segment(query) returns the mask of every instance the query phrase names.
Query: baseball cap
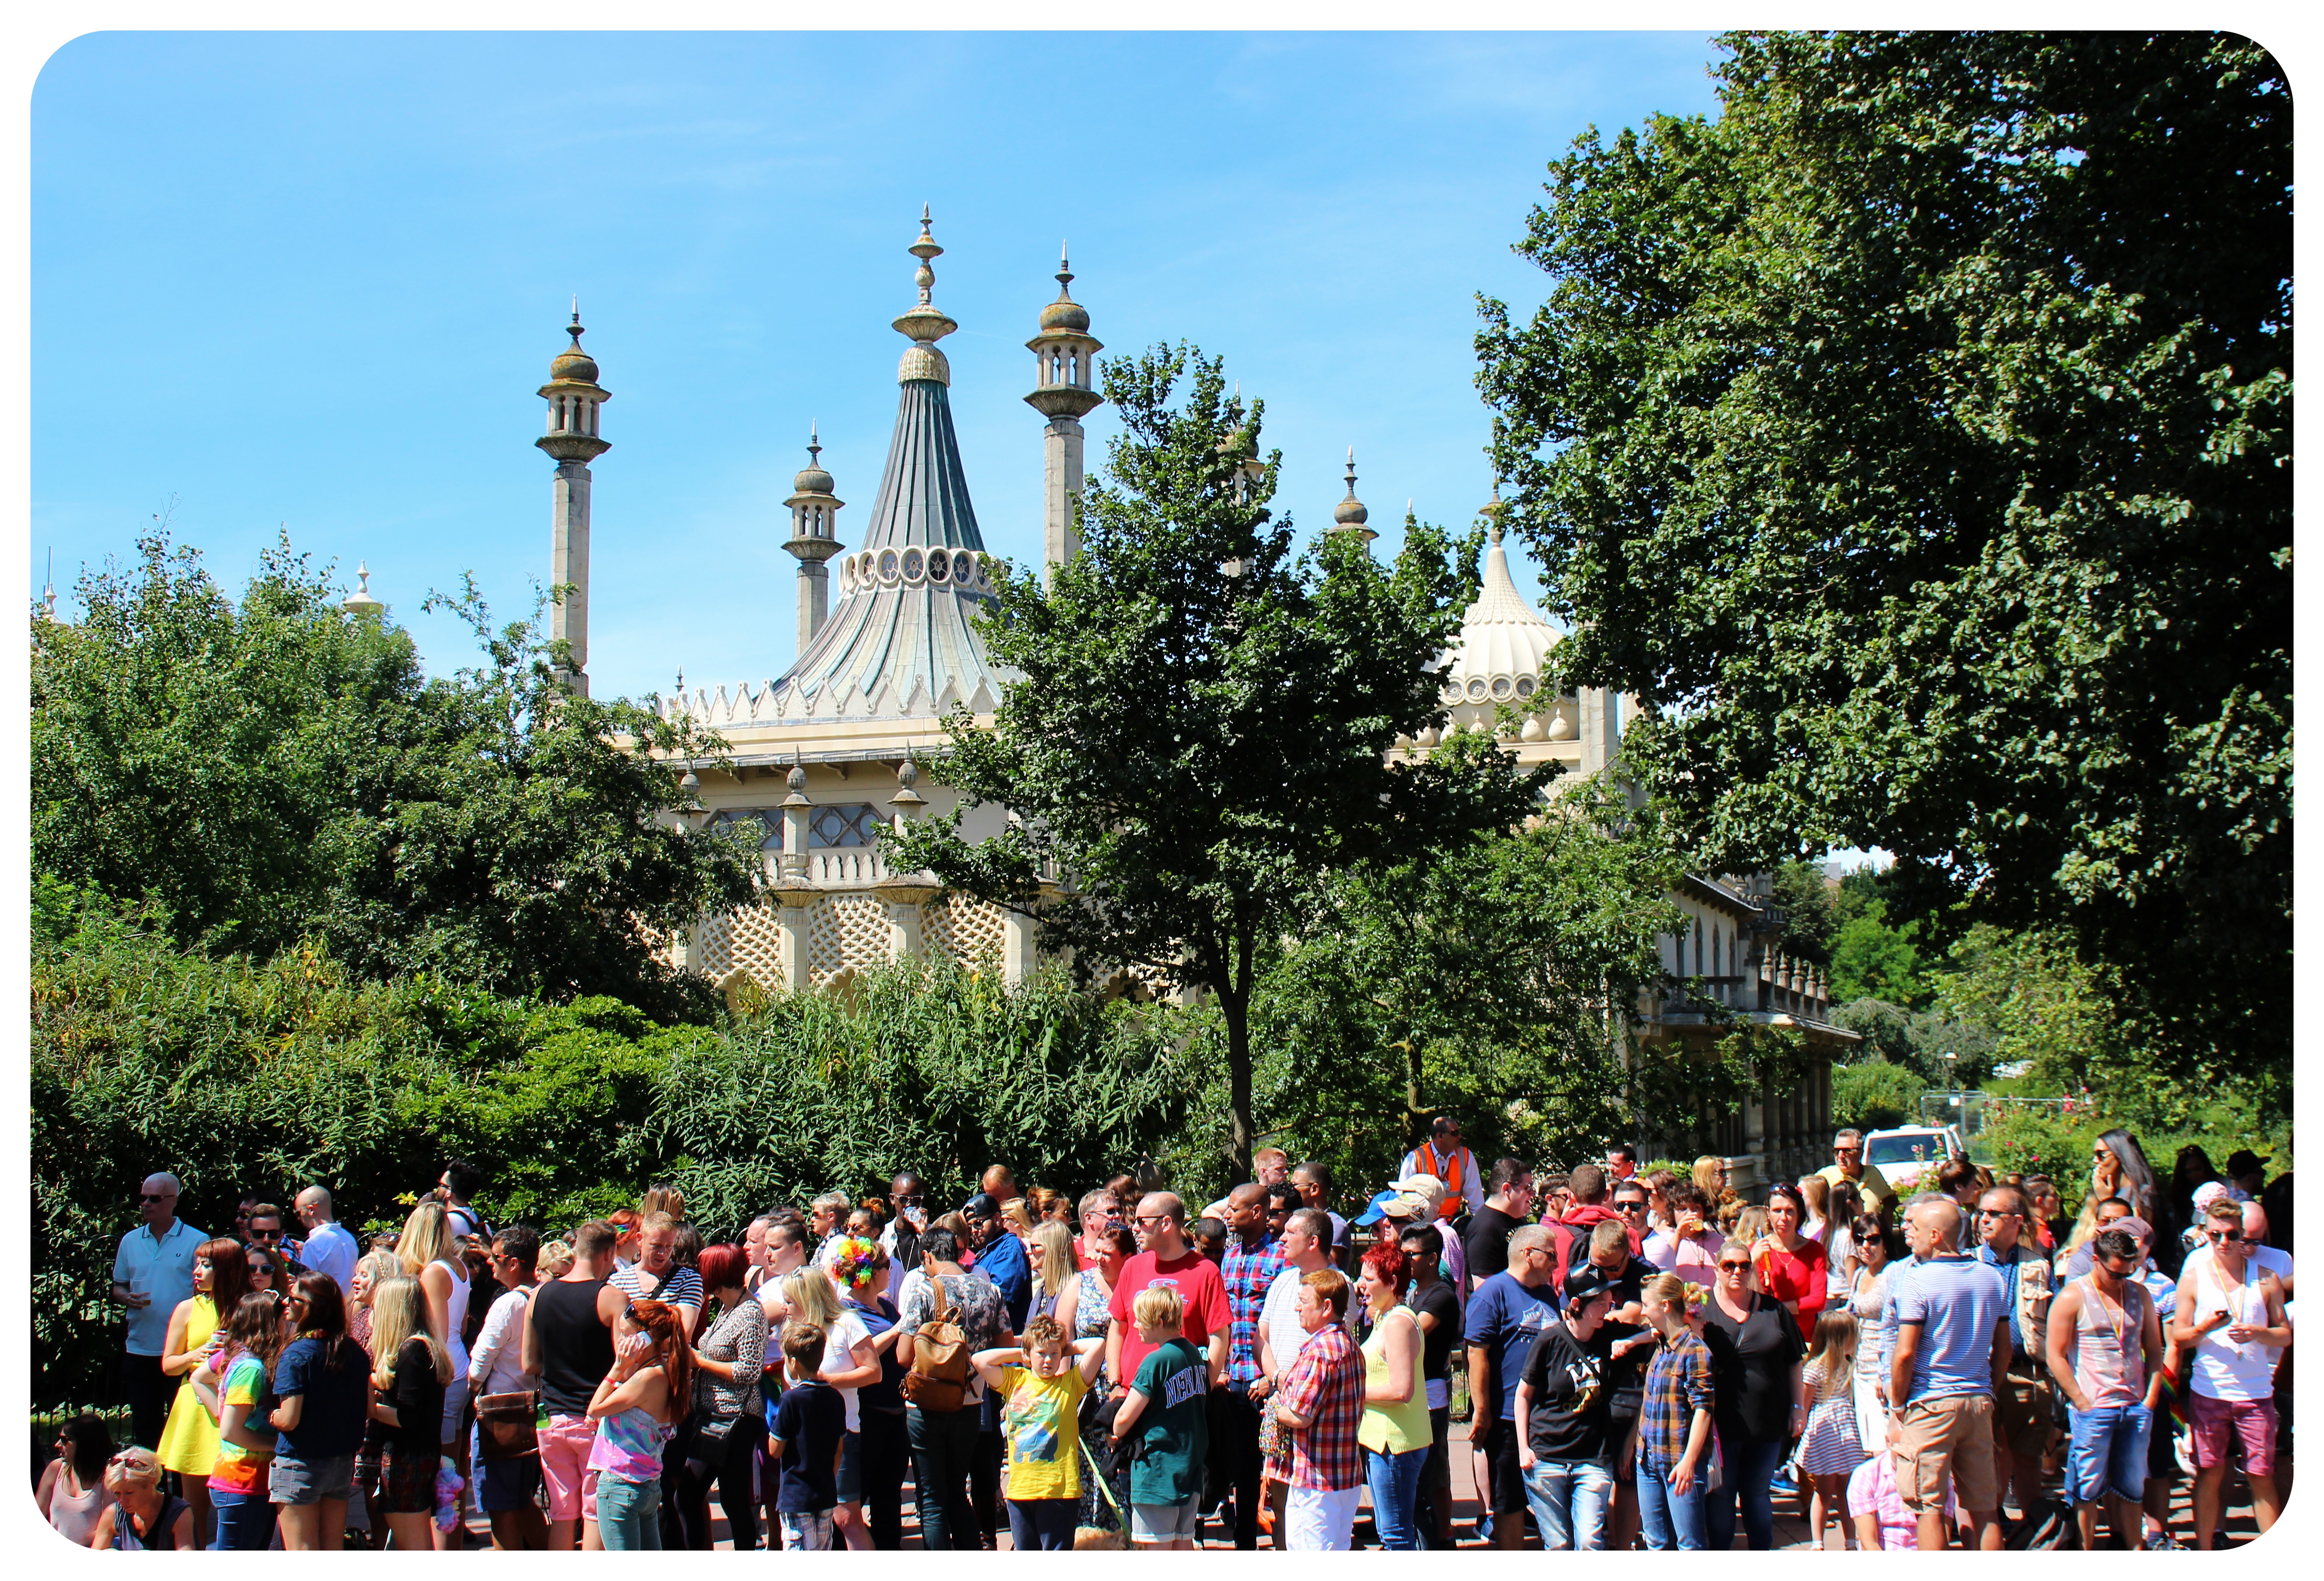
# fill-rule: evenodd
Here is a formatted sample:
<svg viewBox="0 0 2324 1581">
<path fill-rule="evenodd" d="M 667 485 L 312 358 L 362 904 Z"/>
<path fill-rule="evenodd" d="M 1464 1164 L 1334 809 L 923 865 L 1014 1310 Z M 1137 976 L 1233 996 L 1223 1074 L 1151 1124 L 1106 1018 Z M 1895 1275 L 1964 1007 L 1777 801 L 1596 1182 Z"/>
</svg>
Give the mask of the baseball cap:
<svg viewBox="0 0 2324 1581">
<path fill-rule="evenodd" d="M 1570 1305 L 1584 1305 L 1600 1296 L 1614 1293 L 1617 1284 L 1593 1264 L 1585 1260 L 1570 1270 L 1563 1286 L 1564 1299 Z"/>
<path fill-rule="evenodd" d="M 1428 1205 L 1426 1198 L 1392 1188 L 1378 1192 L 1354 1222 L 1361 1225 L 1370 1225 L 1388 1216 L 1408 1219 L 1425 1216 Z"/>
<path fill-rule="evenodd" d="M 1001 1211 L 997 1200 L 988 1193 L 979 1192 L 969 1197 L 964 1204 L 961 1210 L 966 1216 L 977 1219 L 994 1217 Z"/>
</svg>

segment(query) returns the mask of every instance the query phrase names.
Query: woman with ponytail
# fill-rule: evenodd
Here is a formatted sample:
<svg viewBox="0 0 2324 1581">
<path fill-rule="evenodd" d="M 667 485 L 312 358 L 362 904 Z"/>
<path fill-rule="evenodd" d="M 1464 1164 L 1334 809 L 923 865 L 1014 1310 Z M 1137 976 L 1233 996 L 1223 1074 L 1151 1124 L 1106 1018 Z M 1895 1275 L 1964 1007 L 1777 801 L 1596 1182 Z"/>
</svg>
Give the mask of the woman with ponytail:
<svg viewBox="0 0 2324 1581">
<path fill-rule="evenodd" d="M 614 1367 L 597 1386 L 586 1413 L 600 1422 L 587 1465 L 597 1473 L 598 1524 L 602 1543 L 606 1550 L 659 1550 L 662 1548 L 659 1518 L 663 1448 L 692 1397 L 696 1369 L 681 1308 L 649 1298 L 631 1300 L 614 1321 Z"/>
</svg>

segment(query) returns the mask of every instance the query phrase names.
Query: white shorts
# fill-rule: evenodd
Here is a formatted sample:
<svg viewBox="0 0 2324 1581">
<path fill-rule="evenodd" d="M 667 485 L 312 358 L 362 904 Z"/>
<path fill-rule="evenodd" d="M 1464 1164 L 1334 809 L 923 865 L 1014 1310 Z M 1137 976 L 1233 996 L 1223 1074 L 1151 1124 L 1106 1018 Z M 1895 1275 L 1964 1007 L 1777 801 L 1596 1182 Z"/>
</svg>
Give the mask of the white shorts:
<svg viewBox="0 0 2324 1581">
<path fill-rule="evenodd" d="M 1352 1528 L 1363 1490 L 1360 1485 L 1343 1490 L 1331 1491 L 1294 1486 L 1287 1489 L 1285 1549 L 1298 1551 L 1342 1551 L 1351 1548 Z"/>
</svg>

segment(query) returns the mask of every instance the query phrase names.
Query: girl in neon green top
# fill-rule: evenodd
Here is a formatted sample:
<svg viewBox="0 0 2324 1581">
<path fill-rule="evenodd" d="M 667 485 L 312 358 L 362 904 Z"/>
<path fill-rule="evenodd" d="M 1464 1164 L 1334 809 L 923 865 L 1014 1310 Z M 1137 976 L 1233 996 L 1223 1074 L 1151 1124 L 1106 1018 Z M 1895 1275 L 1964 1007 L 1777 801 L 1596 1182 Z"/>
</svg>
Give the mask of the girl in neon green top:
<svg viewBox="0 0 2324 1581">
<path fill-rule="evenodd" d="M 1416 1513 L 1420 1476 L 1434 1440 L 1423 1376 L 1423 1342 L 1416 1314 L 1400 1303 L 1410 1276 L 1409 1261 L 1396 1239 L 1384 1237 L 1365 1253 L 1356 1290 L 1370 1317 L 1371 1330 L 1361 1349 L 1366 1366 L 1365 1407 L 1358 1432 L 1382 1548 L 1391 1549 L 1417 1549 Z"/>
<path fill-rule="evenodd" d="M 989 1388 L 1001 1391 L 1004 1401 L 1002 1428 L 1007 1454 L 1004 1488 L 1016 1549 L 1072 1549 L 1081 1494 L 1078 1410 L 1103 1363 L 1103 1338 L 1073 1343 L 1052 1318 L 1045 1314 L 1031 1318 L 1023 1347 L 1001 1347 L 976 1353 L 971 1360 Z"/>
</svg>

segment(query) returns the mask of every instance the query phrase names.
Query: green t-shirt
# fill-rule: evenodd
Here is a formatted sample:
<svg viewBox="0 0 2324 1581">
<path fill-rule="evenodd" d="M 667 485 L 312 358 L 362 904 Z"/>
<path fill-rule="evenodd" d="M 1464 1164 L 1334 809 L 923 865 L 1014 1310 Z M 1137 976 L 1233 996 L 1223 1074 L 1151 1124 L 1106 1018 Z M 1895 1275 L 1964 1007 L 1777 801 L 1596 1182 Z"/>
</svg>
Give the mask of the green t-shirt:
<svg viewBox="0 0 2324 1581">
<path fill-rule="evenodd" d="M 1148 1401 L 1135 1425 L 1140 1447 L 1130 1475 L 1130 1492 L 1133 1503 L 1165 1505 L 1182 1503 L 1201 1492 L 1202 1470 L 1207 1453 L 1207 1356 L 1182 1336 L 1156 1348 L 1141 1364 L 1130 1385 Z"/>
</svg>

